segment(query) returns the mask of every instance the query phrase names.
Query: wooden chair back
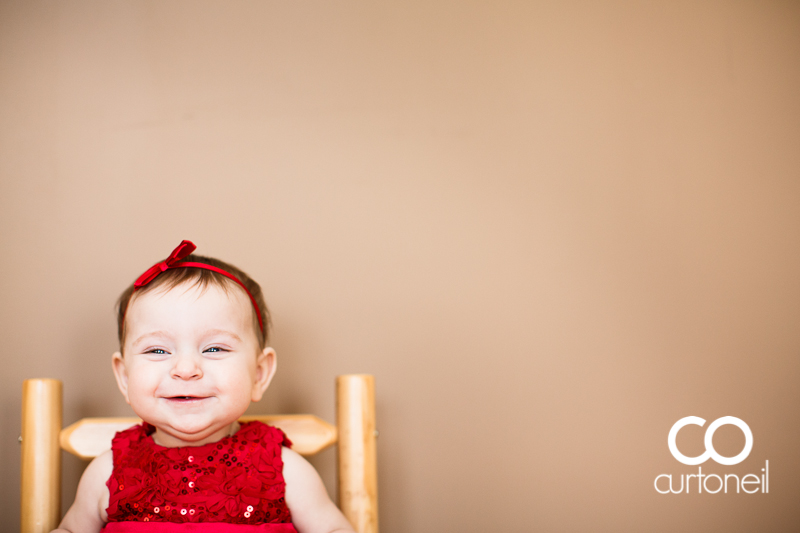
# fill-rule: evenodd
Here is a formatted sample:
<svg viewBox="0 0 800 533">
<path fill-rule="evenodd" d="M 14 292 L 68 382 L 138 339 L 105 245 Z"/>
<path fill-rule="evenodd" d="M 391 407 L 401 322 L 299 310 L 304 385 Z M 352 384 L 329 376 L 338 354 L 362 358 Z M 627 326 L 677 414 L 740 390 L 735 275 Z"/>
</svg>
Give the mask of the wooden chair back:
<svg viewBox="0 0 800 533">
<path fill-rule="evenodd" d="M 140 422 L 138 418 L 85 418 L 62 430 L 62 382 L 51 379 L 30 379 L 23 383 L 21 450 L 21 533 L 48 533 L 57 527 L 61 517 L 61 448 L 83 459 L 90 459 L 109 449 L 114 433 Z M 367 375 L 345 375 L 337 377 L 336 398 L 337 426 L 332 425 L 312 415 L 284 415 L 244 416 L 242 420 L 259 420 L 282 429 L 293 442 L 293 449 L 304 456 L 312 455 L 338 442 L 338 499 L 339 507 L 358 533 L 378 533 L 377 496 L 376 442 L 374 395 L 374 377 Z"/>
</svg>

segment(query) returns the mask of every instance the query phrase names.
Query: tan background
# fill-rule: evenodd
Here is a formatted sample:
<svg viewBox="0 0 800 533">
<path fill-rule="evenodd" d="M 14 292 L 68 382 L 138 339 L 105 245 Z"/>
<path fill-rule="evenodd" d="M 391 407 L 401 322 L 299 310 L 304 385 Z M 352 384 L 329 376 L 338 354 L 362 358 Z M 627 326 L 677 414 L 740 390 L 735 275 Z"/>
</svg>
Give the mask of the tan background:
<svg viewBox="0 0 800 533">
<path fill-rule="evenodd" d="M 793 2 L 425 2 L 0 2 L 0 331 L 2 335 L 0 512 L 3 531 L 18 531 L 19 397 L 23 378 L 52 377 L 65 380 L 66 423 L 88 415 L 129 415 L 113 381 L 108 357 L 116 349 L 112 306 L 119 291 L 184 238 L 195 240 L 200 252 L 231 260 L 261 281 L 274 316 L 280 367 L 276 382 L 256 411 L 315 412 L 333 420 L 333 380 L 336 373 L 373 372 L 378 388 L 381 522 L 383 533 L 461 531 L 787 531 L 800 529 L 800 357 L 800 4 Z M 740 417 L 751 426 L 756 441 L 750 458 L 735 468 L 708 463 L 703 472 L 757 472 L 770 460 L 770 495 L 658 495 L 652 481 L 660 473 L 697 473 L 673 460 L 665 443 L 670 426 L 687 415 Z M 743 436 L 729 425 L 717 434 L 716 447 L 731 456 L 740 450 Z M 68 506 L 83 463 L 67 459 L 64 500 Z M 702 452 L 702 431 L 684 431 L 679 442 L 686 455 Z M 330 487 L 333 474 L 333 451 L 314 460 Z"/>
</svg>

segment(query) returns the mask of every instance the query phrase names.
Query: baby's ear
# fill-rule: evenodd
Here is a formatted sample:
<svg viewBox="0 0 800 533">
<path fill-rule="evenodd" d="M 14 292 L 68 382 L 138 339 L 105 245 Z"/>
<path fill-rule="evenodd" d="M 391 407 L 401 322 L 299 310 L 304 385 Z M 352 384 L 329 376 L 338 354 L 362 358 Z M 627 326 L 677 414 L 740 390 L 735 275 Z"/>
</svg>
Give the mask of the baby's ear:
<svg viewBox="0 0 800 533">
<path fill-rule="evenodd" d="M 112 368 L 119 388 L 127 403 L 131 404 L 128 396 L 128 379 L 127 370 L 121 352 L 115 352 L 112 356 Z"/>
<path fill-rule="evenodd" d="M 251 401 L 256 402 L 260 400 L 265 392 L 275 373 L 277 364 L 276 359 L 276 351 L 270 347 L 266 347 L 258 356 L 255 377 L 252 390 Z"/>
</svg>

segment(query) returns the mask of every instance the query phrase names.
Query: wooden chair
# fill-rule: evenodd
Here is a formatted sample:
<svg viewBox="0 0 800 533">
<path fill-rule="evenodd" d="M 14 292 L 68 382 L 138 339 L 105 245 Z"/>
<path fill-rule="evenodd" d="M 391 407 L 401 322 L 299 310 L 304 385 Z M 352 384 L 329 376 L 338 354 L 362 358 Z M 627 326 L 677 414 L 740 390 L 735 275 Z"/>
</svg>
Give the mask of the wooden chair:
<svg viewBox="0 0 800 533">
<path fill-rule="evenodd" d="M 21 533 L 49 533 L 61 520 L 61 448 L 84 459 L 93 458 L 109 448 L 115 432 L 140 422 L 138 418 L 85 418 L 62 430 L 62 382 L 51 379 L 33 379 L 24 381 L 23 393 L 21 447 Z M 338 442 L 338 484 L 339 506 L 358 533 L 378 533 L 375 414 L 374 405 L 374 377 L 367 375 L 346 375 L 337 377 L 337 427 L 311 415 L 284 415 L 246 416 L 241 420 L 259 420 L 282 429 L 293 442 L 293 449 L 303 455 L 312 455 L 333 444 Z"/>
</svg>

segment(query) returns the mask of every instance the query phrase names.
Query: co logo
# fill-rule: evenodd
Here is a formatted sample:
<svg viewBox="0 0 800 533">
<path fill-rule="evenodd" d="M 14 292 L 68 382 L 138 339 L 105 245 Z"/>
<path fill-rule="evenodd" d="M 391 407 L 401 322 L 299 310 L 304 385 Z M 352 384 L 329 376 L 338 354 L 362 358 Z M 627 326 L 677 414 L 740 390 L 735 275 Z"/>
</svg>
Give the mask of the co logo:
<svg viewBox="0 0 800 533">
<path fill-rule="evenodd" d="M 702 464 L 710 458 L 722 465 L 735 465 L 745 460 L 749 455 L 753 446 L 753 435 L 748 425 L 741 419 L 731 416 L 721 417 L 710 424 L 706 431 L 704 440 L 706 452 L 696 457 L 686 457 L 677 449 L 676 438 L 678 433 L 685 425 L 697 425 L 702 427 L 706 421 L 700 417 L 688 416 L 677 421 L 672 427 L 669 433 L 668 440 L 669 449 L 673 456 L 681 463 L 692 466 Z M 736 426 L 745 434 L 745 446 L 739 454 L 733 457 L 724 457 L 717 453 L 713 446 L 712 440 L 715 431 L 720 427 L 728 424 Z"/>
</svg>

